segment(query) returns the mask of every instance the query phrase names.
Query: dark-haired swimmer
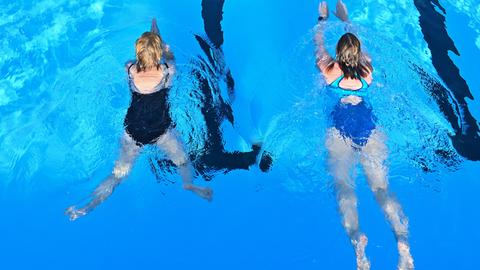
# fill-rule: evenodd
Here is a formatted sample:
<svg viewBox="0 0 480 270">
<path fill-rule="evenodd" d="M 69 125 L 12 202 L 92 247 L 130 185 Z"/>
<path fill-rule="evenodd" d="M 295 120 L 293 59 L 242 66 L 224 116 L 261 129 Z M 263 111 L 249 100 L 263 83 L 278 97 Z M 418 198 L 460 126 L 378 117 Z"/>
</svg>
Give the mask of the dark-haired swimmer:
<svg viewBox="0 0 480 270">
<path fill-rule="evenodd" d="M 335 60 L 328 54 L 324 46 L 323 35 L 323 27 L 328 17 L 328 8 L 326 2 L 321 2 L 319 8 L 320 14 L 315 38 L 317 45 L 316 57 L 317 65 L 328 84 L 327 90 L 337 93 L 339 100 L 331 114 L 332 124 L 327 133 L 326 144 L 329 155 L 329 168 L 334 179 L 339 210 L 342 217 L 342 223 L 350 238 L 357 257 L 357 269 L 363 270 L 370 269 L 370 263 L 365 253 L 367 238 L 365 234 L 360 231 L 355 190 L 355 183 L 351 173 L 358 157 L 365 172 L 369 185 L 391 226 L 396 237 L 399 255 L 398 269 L 414 269 L 413 261 L 408 241 L 408 221 L 404 214 L 400 205 L 389 191 L 386 161 L 387 157 L 387 147 L 384 142 L 386 136 L 380 132 L 376 126 L 376 119 L 368 102 L 368 88 L 372 80 L 373 69 L 370 58 L 362 53 L 360 40 L 352 33 L 345 33 L 337 43 Z M 348 24 L 348 13 L 345 5 L 342 1 L 338 0 L 335 15 L 344 22 Z"/>
<path fill-rule="evenodd" d="M 129 87 L 131 91 L 132 99 L 124 121 L 125 131 L 121 141 L 121 148 L 119 157 L 115 163 L 112 174 L 95 189 L 88 203 L 84 206 L 78 209 L 74 205 L 68 208 L 66 212 L 72 221 L 88 213 L 110 196 L 116 187 L 128 176 L 136 159 L 145 145 L 155 145 L 167 154 L 168 158 L 173 162 L 178 169 L 183 181 L 183 188 L 192 192 L 209 201 L 212 199 L 212 189 L 200 187 L 193 184 L 193 168 L 184 148 L 183 144 L 175 131 L 170 117 L 169 106 L 167 99 L 175 71 L 174 57 L 169 47 L 161 39 L 155 20 L 152 20 L 151 32 L 144 32 L 135 44 L 136 60 L 126 63 Z"/>
</svg>

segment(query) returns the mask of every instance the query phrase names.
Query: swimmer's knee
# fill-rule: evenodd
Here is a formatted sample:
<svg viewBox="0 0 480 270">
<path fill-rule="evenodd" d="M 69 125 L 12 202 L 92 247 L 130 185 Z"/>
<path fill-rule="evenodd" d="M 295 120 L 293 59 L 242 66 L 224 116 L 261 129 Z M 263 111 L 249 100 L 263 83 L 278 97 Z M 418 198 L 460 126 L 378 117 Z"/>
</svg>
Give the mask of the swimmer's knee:
<svg viewBox="0 0 480 270">
<path fill-rule="evenodd" d="M 376 182 L 370 183 L 370 188 L 374 193 L 381 194 L 385 193 L 385 195 L 388 191 L 388 184 L 386 182 L 382 181 L 383 182 Z"/>
<path fill-rule="evenodd" d="M 117 162 L 112 172 L 115 178 L 121 178 L 126 176 L 129 174 L 132 167 L 132 164 L 121 162 Z"/>
<path fill-rule="evenodd" d="M 184 167 L 189 166 L 190 163 L 187 157 L 183 155 L 178 157 L 174 157 L 173 156 L 172 161 L 175 165 L 175 166 L 180 167 Z"/>
<path fill-rule="evenodd" d="M 351 238 L 355 236 L 358 232 L 359 228 L 358 223 L 358 221 L 354 220 L 344 220 L 343 225 L 347 233 Z"/>
<path fill-rule="evenodd" d="M 182 184 L 184 185 L 182 186 L 184 190 L 193 190 L 194 186 L 193 184 L 189 183 L 184 183 L 186 184 Z"/>
<path fill-rule="evenodd" d="M 355 197 L 342 197 L 344 198 L 340 198 L 338 202 L 340 209 L 345 213 L 352 209 L 356 209 L 357 205 L 357 201 Z"/>
<path fill-rule="evenodd" d="M 388 182 L 387 173 L 385 169 L 381 168 L 373 168 L 364 166 L 365 170 L 365 173 L 367 177 L 367 180 L 371 190 L 374 192 L 381 192 L 382 190 L 386 191 L 388 188 Z"/>
</svg>

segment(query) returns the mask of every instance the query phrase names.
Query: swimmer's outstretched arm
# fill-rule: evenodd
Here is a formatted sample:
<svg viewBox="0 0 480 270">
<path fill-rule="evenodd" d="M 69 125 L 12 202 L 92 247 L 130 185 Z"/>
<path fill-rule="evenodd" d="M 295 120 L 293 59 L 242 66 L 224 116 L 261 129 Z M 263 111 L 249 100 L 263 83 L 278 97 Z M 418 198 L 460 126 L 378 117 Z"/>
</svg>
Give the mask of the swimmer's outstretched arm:
<svg viewBox="0 0 480 270">
<path fill-rule="evenodd" d="M 65 214 L 69 216 L 72 221 L 91 212 L 95 208 L 104 201 L 112 194 L 114 190 L 122 181 L 126 179 L 133 165 L 136 158 L 139 154 L 141 149 L 128 134 L 125 133 L 121 142 L 121 149 L 119 159 L 115 162 L 115 166 L 111 175 L 107 179 L 100 183 L 90 196 L 89 200 L 85 205 L 78 209 L 74 206 L 69 207 L 66 211 Z"/>
<path fill-rule="evenodd" d="M 166 44 L 162 39 L 163 55 L 163 56 L 165 60 L 169 65 L 173 65 L 174 63 L 174 56 L 168 44 Z M 161 36 L 159 30 L 157 23 L 155 18 L 153 18 L 151 23 L 151 27 L 150 32 L 157 34 L 157 35 Z"/>
<path fill-rule="evenodd" d="M 151 23 L 151 27 L 150 32 L 154 33 L 160 36 L 160 34 L 158 26 L 155 18 L 153 18 Z"/>
<path fill-rule="evenodd" d="M 347 32 L 355 33 L 357 32 L 355 28 L 352 24 L 349 19 L 348 12 L 347 8 L 345 4 L 342 0 L 338 0 L 336 6 L 336 10 L 334 13 L 338 19 L 339 18 L 342 21 L 346 23 L 345 28 Z M 365 62 L 367 62 L 371 64 L 371 57 L 364 51 L 362 51 L 362 56 Z"/>
<path fill-rule="evenodd" d="M 348 23 L 349 21 L 347 8 L 345 4 L 342 0 L 338 0 L 336 6 L 336 11 L 334 12 L 335 16 L 341 20 L 341 21 L 346 22 Z"/>
<path fill-rule="evenodd" d="M 322 1 L 319 6 L 319 15 L 317 27 L 317 31 L 315 35 L 315 41 L 317 45 L 316 54 L 316 62 L 319 69 L 323 72 L 327 68 L 328 64 L 332 62 L 333 58 L 329 55 L 326 49 L 324 44 L 323 29 L 325 23 L 328 18 L 328 6 L 326 2 Z"/>
</svg>

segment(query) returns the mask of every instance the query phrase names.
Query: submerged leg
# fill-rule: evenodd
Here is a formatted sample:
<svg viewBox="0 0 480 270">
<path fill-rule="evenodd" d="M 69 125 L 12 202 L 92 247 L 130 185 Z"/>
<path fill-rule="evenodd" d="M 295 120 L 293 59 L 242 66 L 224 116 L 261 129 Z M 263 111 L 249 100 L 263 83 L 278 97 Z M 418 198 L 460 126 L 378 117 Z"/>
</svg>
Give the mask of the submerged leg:
<svg viewBox="0 0 480 270">
<path fill-rule="evenodd" d="M 339 210 L 342 217 L 342 223 L 350 239 L 355 251 L 357 264 L 357 269 L 364 270 L 370 269 L 370 263 L 366 255 L 365 250 L 368 239 L 359 229 L 358 213 L 357 206 L 357 199 L 354 188 L 354 180 L 351 174 L 351 171 L 355 162 L 355 154 L 350 142 L 343 138 L 336 129 L 331 129 L 328 133 L 326 142 L 326 146 L 329 153 L 329 158 L 328 162 L 330 170 L 335 182 L 335 188 Z"/>
<path fill-rule="evenodd" d="M 169 130 L 166 134 L 162 135 L 157 142 L 157 146 L 163 151 L 167 154 L 167 155 L 178 168 L 180 174 L 183 182 L 183 189 L 189 190 L 203 198 L 209 201 L 213 200 L 212 199 L 213 193 L 212 189 L 205 187 L 201 187 L 193 184 L 193 167 L 185 152 L 184 147 L 175 131 Z"/>
<path fill-rule="evenodd" d="M 363 149 L 361 157 L 361 163 L 364 169 L 370 187 L 375 196 L 376 200 L 382 208 L 386 217 L 391 225 L 396 238 L 399 254 L 398 270 L 414 269 L 413 259 L 410 253 L 410 249 L 408 241 L 408 219 L 404 214 L 400 204 L 389 191 L 387 178 L 388 170 L 385 164 L 387 156 L 387 148 L 384 142 L 384 136 L 378 131 L 373 133 L 368 142 Z"/>
<path fill-rule="evenodd" d="M 127 177 L 130 172 L 136 158 L 139 154 L 141 149 L 128 134 L 124 133 L 121 142 L 121 150 L 111 175 L 107 179 L 100 183 L 91 195 L 90 200 L 82 207 L 78 209 L 74 205 L 68 208 L 65 213 L 69 216 L 72 221 L 87 214 L 109 197 L 117 186 Z"/>
</svg>

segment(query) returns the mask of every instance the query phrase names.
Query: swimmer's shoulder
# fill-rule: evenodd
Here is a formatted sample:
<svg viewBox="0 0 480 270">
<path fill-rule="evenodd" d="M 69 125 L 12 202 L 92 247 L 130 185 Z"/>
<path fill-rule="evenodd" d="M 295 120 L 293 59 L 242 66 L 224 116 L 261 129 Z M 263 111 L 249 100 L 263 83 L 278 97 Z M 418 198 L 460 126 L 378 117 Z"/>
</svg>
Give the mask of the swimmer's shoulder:
<svg viewBox="0 0 480 270">
<path fill-rule="evenodd" d="M 124 67 L 126 72 L 129 73 L 129 71 L 131 68 L 135 63 L 135 61 L 133 60 L 127 60 L 129 61 L 125 62 Z"/>
<path fill-rule="evenodd" d="M 131 79 L 139 92 L 144 94 L 148 94 L 158 90 L 159 83 L 160 85 L 163 81 L 162 85 L 166 87 L 170 83 L 169 80 L 170 75 L 169 75 L 166 67 L 161 67 L 158 69 L 153 69 L 146 71 L 142 71 L 138 72 L 135 67 L 130 68 L 129 74 Z"/>
<path fill-rule="evenodd" d="M 343 73 L 338 64 L 339 63 L 334 62 L 333 64 L 333 68 L 329 69 L 326 68 L 322 73 L 323 73 L 325 80 L 328 83 L 326 84 L 330 84 L 333 82 L 338 78 L 343 75 Z"/>
<path fill-rule="evenodd" d="M 332 83 L 336 80 L 343 75 L 343 73 L 339 66 L 337 62 L 334 62 L 333 67 L 333 68 L 329 70 L 327 68 L 323 73 L 324 77 L 327 84 L 331 84 Z M 372 72 L 370 72 L 366 75 L 368 76 L 361 77 L 370 85 L 372 83 L 373 79 Z"/>
</svg>

